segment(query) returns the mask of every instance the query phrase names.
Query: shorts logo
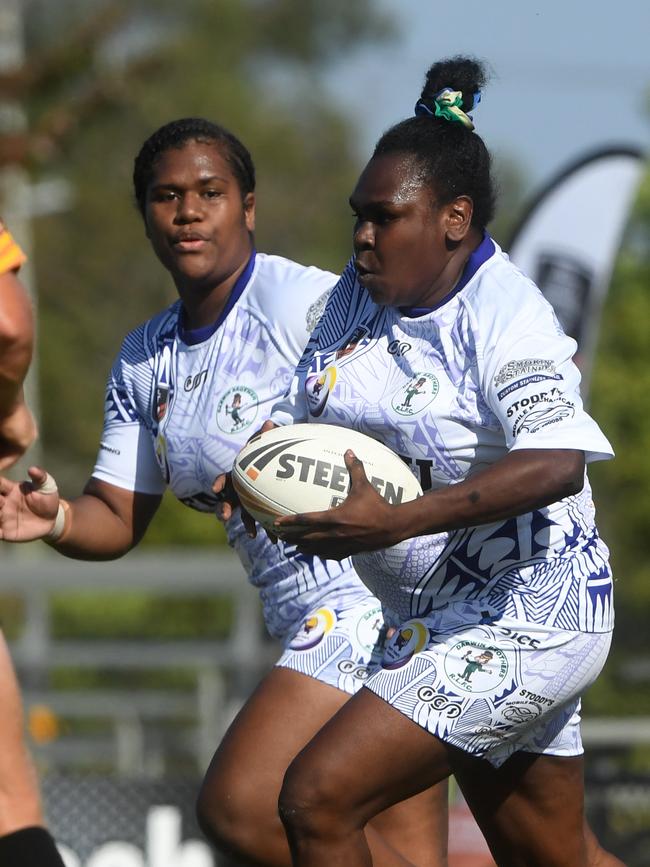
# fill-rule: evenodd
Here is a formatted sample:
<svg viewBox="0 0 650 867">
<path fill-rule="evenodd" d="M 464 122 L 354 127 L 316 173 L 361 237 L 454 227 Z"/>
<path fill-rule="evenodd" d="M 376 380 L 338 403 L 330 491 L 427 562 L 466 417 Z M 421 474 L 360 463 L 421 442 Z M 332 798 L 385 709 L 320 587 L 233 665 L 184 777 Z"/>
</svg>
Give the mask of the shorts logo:
<svg viewBox="0 0 650 867">
<path fill-rule="evenodd" d="M 321 608 L 312 613 L 304 620 L 300 629 L 289 643 L 288 648 L 295 650 L 308 650 L 320 643 L 324 636 L 328 634 L 334 627 L 337 621 L 336 613 L 332 609 L 326 608 Z"/>
<path fill-rule="evenodd" d="M 423 686 L 418 689 L 417 694 L 419 700 L 429 705 L 436 711 L 443 712 L 450 719 L 458 717 L 461 713 L 462 708 L 461 704 L 450 700 L 444 695 L 429 686 Z"/>
<path fill-rule="evenodd" d="M 381 664 L 384 669 L 395 669 L 406 665 L 414 655 L 421 651 L 429 644 L 429 631 L 426 625 L 420 620 L 409 620 L 392 636 L 385 649 Z"/>
<path fill-rule="evenodd" d="M 479 641 L 461 641 L 456 644 L 446 653 L 444 662 L 445 672 L 450 681 L 458 688 L 471 693 L 493 691 L 505 678 L 509 668 L 506 656 L 502 651 L 493 646 L 487 645 Z"/>
<path fill-rule="evenodd" d="M 309 409 L 310 416 L 319 417 L 322 413 L 325 407 L 329 396 L 335 385 L 337 377 L 336 367 L 329 366 L 319 374 L 313 374 L 307 377 L 305 384 L 305 393 Z"/>
<path fill-rule="evenodd" d="M 377 606 L 364 612 L 358 619 L 356 629 L 356 637 L 359 644 L 368 654 L 371 654 L 382 640 L 385 630 L 381 607 Z"/>
<path fill-rule="evenodd" d="M 424 410 L 435 398 L 439 391 L 439 382 L 436 376 L 430 373 L 422 373 L 416 372 L 405 386 L 401 387 L 392 397 L 391 406 L 399 415 L 410 417 Z"/>
<path fill-rule="evenodd" d="M 240 385 L 236 385 L 227 390 L 220 399 L 217 407 L 216 420 L 220 429 L 227 433 L 235 433 L 249 428 L 254 421 L 257 415 L 259 400 L 257 393 L 253 389 Z"/>
<path fill-rule="evenodd" d="M 502 714 L 503 718 L 510 722 L 522 725 L 533 721 L 539 717 L 542 712 L 540 707 L 533 704 L 523 703 L 509 704 L 503 709 Z"/>
<path fill-rule="evenodd" d="M 370 673 L 368 667 L 356 663 L 351 659 L 341 661 L 337 664 L 337 668 L 342 675 L 350 675 L 355 679 L 363 681 L 367 679 Z"/>
</svg>

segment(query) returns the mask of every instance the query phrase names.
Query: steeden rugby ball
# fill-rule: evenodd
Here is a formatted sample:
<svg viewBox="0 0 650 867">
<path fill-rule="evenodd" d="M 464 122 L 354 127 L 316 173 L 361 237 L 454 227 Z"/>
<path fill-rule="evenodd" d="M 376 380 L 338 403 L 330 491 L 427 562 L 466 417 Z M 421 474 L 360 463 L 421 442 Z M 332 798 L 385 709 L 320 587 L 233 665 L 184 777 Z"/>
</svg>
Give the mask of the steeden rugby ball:
<svg viewBox="0 0 650 867">
<path fill-rule="evenodd" d="M 415 499 L 423 494 L 416 478 L 401 458 L 383 444 L 366 435 L 347 428 L 324 424 L 297 424 L 272 429 L 251 439 L 238 454 L 232 472 L 232 482 L 243 506 L 261 525 L 270 530 L 277 516 L 325 510 L 341 505 L 349 490 L 349 474 L 344 461 L 344 452 L 350 448 L 363 463 L 367 478 L 379 493 L 392 505 Z"/>
</svg>

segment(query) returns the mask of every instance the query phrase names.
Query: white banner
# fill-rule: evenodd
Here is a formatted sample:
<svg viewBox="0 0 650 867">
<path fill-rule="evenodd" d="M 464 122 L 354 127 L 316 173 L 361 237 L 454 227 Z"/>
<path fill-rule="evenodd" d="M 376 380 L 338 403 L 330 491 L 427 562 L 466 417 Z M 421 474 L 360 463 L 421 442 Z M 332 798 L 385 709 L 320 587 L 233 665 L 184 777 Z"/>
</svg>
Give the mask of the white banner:
<svg viewBox="0 0 650 867">
<path fill-rule="evenodd" d="M 524 217 L 506 248 L 513 262 L 534 280 L 553 307 L 563 327 L 578 343 L 576 360 L 583 374 L 583 397 L 587 392 L 597 338 L 600 315 L 622 236 L 644 168 L 644 158 L 640 151 L 629 148 L 609 148 L 588 155 L 570 166 L 547 185 L 527 208 Z"/>
</svg>

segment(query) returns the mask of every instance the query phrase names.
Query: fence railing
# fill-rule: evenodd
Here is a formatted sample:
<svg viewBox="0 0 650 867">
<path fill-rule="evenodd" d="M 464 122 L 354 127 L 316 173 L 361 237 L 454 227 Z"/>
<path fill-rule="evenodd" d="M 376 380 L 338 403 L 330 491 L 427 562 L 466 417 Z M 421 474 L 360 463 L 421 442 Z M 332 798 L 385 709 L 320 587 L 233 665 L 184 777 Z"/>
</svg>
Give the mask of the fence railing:
<svg viewBox="0 0 650 867">
<path fill-rule="evenodd" d="M 66 771 L 98 768 L 124 774 L 164 775 L 171 765 L 203 770 L 231 719 L 277 653 L 277 647 L 265 635 L 257 592 L 248 583 L 238 559 L 228 549 L 158 551 L 151 554 L 144 549 L 115 562 L 93 563 L 76 561 L 45 551 L 43 556 L 15 556 L 2 558 L 0 594 L 23 599 L 23 630 L 9 645 L 21 680 L 26 714 L 51 714 L 55 720 L 82 721 L 83 734 L 66 732 L 65 724 L 55 735 L 38 739 L 33 748 L 37 758 L 48 767 Z M 53 631 L 52 604 L 58 594 L 135 592 L 167 597 L 220 597 L 228 602 L 232 623 L 223 638 L 171 639 L 149 637 L 82 639 L 57 637 Z M 146 677 L 165 670 L 184 671 L 183 687 L 93 688 L 52 689 L 52 675 L 61 668 L 139 673 Z"/>
</svg>

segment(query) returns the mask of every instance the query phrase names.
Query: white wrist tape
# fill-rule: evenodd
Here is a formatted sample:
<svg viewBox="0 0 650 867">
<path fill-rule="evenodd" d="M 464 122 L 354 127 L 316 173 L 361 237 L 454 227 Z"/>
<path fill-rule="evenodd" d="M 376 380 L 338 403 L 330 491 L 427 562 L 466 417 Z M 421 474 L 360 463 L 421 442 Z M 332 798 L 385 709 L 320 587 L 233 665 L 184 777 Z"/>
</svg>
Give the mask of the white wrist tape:
<svg viewBox="0 0 650 867">
<path fill-rule="evenodd" d="M 64 533 L 66 512 L 62 501 L 59 501 L 57 513 L 52 527 L 43 538 L 45 542 L 53 542 L 58 540 Z M 36 489 L 39 493 L 48 494 L 53 494 L 58 493 L 58 488 L 55 479 L 47 472 L 45 479 Z"/>
<path fill-rule="evenodd" d="M 59 503 L 56 517 L 53 526 L 47 534 L 43 537 L 45 541 L 50 542 L 57 541 L 62 535 L 65 528 L 65 510 L 62 504 Z"/>
</svg>

